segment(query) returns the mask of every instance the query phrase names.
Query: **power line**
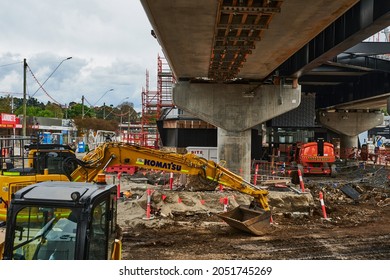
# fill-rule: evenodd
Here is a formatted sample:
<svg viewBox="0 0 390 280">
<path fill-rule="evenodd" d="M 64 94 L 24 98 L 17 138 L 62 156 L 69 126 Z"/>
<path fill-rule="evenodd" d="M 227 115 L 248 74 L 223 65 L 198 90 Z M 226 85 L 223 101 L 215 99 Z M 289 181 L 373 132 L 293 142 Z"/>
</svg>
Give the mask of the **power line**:
<svg viewBox="0 0 390 280">
<path fill-rule="evenodd" d="M 33 73 L 30 67 L 27 65 L 28 68 L 32 76 L 38 84 L 43 91 L 44 91 L 46 95 L 56 103 L 61 106 L 61 103 L 56 100 L 47 93 L 47 92 L 42 86 Z"/>
<path fill-rule="evenodd" d="M 14 95 L 16 95 L 14 94 L 23 95 L 23 93 L 11 92 L 4 91 L 0 91 L 0 94 Z"/>
<path fill-rule="evenodd" d="M 93 107 L 95 107 L 96 104 L 109 92 L 113 91 L 115 89 L 111 89 L 107 90 L 94 104 L 83 114 L 83 118 Z M 85 96 L 84 99 L 85 101 Z"/>
<path fill-rule="evenodd" d="M 19 62 L 12 63 L 1 65 L 0 66 L 1 67 L 5 67 L 9 66 L 23 63 L 23 61 L 21 61 Z"/>
<path fill-rule="evenodd" d="M 85 100 L 87 104 L 88 103 L 91 107 L 93 105 L 87 100 L 85 96 L 84 97 L 84 102 Z"/>
</svg>

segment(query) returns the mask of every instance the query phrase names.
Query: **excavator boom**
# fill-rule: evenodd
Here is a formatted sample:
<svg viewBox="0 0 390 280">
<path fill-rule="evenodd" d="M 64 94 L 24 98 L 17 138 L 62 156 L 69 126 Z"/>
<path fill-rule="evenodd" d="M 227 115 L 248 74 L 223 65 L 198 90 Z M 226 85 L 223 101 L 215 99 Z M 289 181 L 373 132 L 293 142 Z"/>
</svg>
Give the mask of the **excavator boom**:
<svg viewBox="0 0 390 280">
<path fill-rule="evenodd" d="M 250 195 L 261 208 L 267 211 L 269 210 L 267 198 L 268 191 L 250 183 L 221 165 L 214 162 L 190 153 L 182 154 L 172 153 L 124 143 L 110 142 L 99 146 L 93 151 L 87 154 L 82 161 L 76 159 L 79 166 L 69 177 L 70 181 L 87 182 L 95 181 L 97 174 L 101 173 L 109 166 L 118 164 L 136 166 L 146 169 L 152 169 L 184 174 L 191 175 L 197 175 L 203 179 L 207 179 L 208 183 L 218 183 L 237 191 Z M 76 160 L 71 158 L 68 160 Z"/>
</svg>

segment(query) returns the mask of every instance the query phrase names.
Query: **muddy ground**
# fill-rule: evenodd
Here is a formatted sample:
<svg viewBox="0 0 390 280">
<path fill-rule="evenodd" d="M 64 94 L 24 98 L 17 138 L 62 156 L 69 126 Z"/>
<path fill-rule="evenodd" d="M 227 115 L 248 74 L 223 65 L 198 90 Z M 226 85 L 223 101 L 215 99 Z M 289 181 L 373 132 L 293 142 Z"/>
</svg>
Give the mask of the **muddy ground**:
<svg viewBox="0 0 390 280">
<path fill-rule="evenodd" d="M 123 232 L 123 259 L 130 260 L 258 260 L 324 259 L 369 260 L 390 259 L 390 189 L 388 183 L 389 169 L 382 165 L 341 169 L 337 178 L 317 176 L 304 177 L 305 193 L 300 193 L 300 185 L 277 186 L 269 186 L 269 203 L 271 207 L 273 223 L 269 225 L 266 235 L 257 236 L 232 228 L 216 215 L 224 211 L 226 197 L 228 202 L 228 211 L 241 204 L 249 204 L 252 198 L 232 190 L 225 189 L 221 191 L 218 186 L 203 190 L 200 182 L 193 178 L 189 178 L 185 185 L 179 183 L 179 178 L 175 178 L 173 189 L 169 188 L 169 179 L 166 175 L 158 173 L 129 176 L 122 176 L 120 183 L 123 196 L 119 201 L 118 211 L 119 217 L 118 222 Z M 324 218 L 319 196 L 319 191 L 323 192 L 327 219 Z M 149 216 L 147 211 L 147 189 L 151 189 L 151 211 Z"/>
</svg>

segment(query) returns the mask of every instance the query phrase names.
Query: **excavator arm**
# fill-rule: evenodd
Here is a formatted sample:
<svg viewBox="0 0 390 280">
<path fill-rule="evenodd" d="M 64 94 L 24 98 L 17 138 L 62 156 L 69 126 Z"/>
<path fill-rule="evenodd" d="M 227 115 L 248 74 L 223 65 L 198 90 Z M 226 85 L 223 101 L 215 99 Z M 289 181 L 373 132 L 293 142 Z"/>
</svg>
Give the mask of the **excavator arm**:
<svg viewBox="0 0 390 280">
<path fill-rule="evenodd" d="M 98 174 L 102 172 L 109 166 L 120 164 L 125 165 L 137 166 L 141 168 L 159 170 L 190 175 L 197 175 L 206 180 L 212 183 L 218 183 L 237 191 L 247 194 L 253 197 L 256 205 L 269 212 L 269 207 L 267 199 L 268 191 L 252 184 L 229 170 L 213 161 L 202 158 L 192 154 L 180 154 L 152 149 L 124 143 L 108 142 L 99 146 L 93 151 L 88 153 L 82 160 L 76 159 L 68 159 L 76 162 L 79 166 L 69 176 L 70 181 L 88 182 L 95 181 Z"/>
</svg>

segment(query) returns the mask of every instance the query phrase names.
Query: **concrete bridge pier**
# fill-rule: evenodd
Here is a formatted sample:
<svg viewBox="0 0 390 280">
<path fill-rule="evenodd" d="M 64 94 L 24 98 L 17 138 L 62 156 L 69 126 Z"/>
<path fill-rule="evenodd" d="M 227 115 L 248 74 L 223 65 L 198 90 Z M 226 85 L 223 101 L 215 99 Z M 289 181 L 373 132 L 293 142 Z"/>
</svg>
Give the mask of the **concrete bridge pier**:
<svg viewBox="0 0 390 280">
<path fill-rule="evenodd" d="M 218 162 L 226 161 L 225 166 L 234 173 L 239 174 L 246 180 L 250 180 L 251 148 L 251 128 L 295 108 L 300 104 L 301 98 L 300 86 L 284 85 L 262 85 L 240 84 L 204 83 L 178 82 L 173 89 L 173 101 L 177 107 L 217 127 L 218 127 Z"/>
<path fill-rule="evenodd" d="M 340 134 L 340 156 L 342 159 L 346 159 L 350 153 L 353 148 L 358 147 L 358 134 L 373 128 L 383 123 L 384 119 L 383 113 L 379 112 L 368 112 L 350 111 L 347 110 L 343 111 L 330 112 L 322 111 L 318 112 L 319 121 L 323 126 L 327 128 Z"/>
<path fill-rule="evenodd" d="M 218 139 L 217 143 L 218 145 L 217 150 L 219 162 L 220 160 L 226 161 L 227 167 L 232 171 L 248 180 L 250 179 L 251 147 L 251 130 L 239 131 L 228 131 L 222 128 L 218 128 Z"/>
</svg>

